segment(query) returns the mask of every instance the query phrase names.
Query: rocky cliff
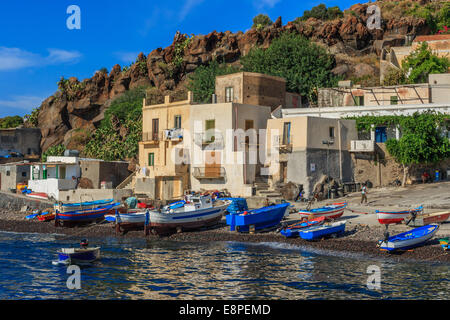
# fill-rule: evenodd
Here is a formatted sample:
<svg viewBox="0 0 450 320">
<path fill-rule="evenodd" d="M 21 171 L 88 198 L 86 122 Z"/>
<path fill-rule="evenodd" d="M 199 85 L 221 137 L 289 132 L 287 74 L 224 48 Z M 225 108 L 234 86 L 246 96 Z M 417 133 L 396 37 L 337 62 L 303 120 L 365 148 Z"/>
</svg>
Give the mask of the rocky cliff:
<svg viewBox="0 0 450 320">
<path fill-rule="evenodd" d="M 383 21 L 381 30 L 369 30 L 366 25 L 368 17 L 366 13 L 367 4 L 356 4 L 344 12 L 343 18 L 327 21 L 311 18 L 306 21 L 293 21 L 283 25 L 281 17 L 273 24 L 261 30 L 251 29 L 246 32 L 212 32 L 207 35 L 189 37 L 179 33 L 175 35 L 173 43 L 169 47 L 155 49 L 146 56 L 142 52 L 130 68 L 122 69 L 119 65 L 115 65 L 109 74 L 99 71 L 91 78 L 80 81 L 76 78 L 62 79 L 59 84 L 59 90 L 43 102 L 39 109 L 38 124 L 42 131 L 41 147 L 43 151 L 54 145 L 63 143 L 69 148 L 76 147 L 77 136 L 82 132 L 92 132 L 103 118 L 103 114 L 113 99 L 127 90 L 142 85 L 149 85 L 158 88 L 163 95 L 181 89 L 187 78 L 198 66 L 208 64 L 213 58 L 225 63 L 239 64 L 240 57 L 246 54 L 255 46 L 268 47 L 272 41 L 283 32 L 295 32 L 329 48 L 330 52 L 336 55 L 337 66 L 334 72 L 345 77 L 357 77 L 372 76 L 378 72 L 378 56 L 382 47 L 403 44 L 406 35 L 428 34 L 430 31 L 424 19 L 411 17 L 396 17 Z"/>
</svg>

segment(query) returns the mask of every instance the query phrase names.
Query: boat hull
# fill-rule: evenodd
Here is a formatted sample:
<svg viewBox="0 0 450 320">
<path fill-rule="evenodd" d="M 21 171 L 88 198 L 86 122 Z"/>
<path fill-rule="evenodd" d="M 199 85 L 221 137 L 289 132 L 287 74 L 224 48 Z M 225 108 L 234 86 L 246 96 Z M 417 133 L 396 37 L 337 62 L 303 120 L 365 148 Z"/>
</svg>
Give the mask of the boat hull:
<svg viewBox="0 0 450 320">
<path fill-rule="evenodd" d="M 113 203 L 115 199 L 106 199 L 104 200 L 100 200 L 87 202 L 75 203 L 69 203 L 55 204 L 55 210 L 57 210 L 62 213 L 65 212 L 80 211 L 89 210 L 101 207 L 104 207 Z"/>
<path fill-rule="evenodd" d="M 333 223 L 329 226 L 315 226 L 308 228 L 305 230 L 300 231 L 299 234 L 302 239 L 309 240 L 315 240 L 323 238 L 334 235 L 338 235 L 344 233 L 345 231 L 346 221 L 340 221 L 338 222 Z"/>
<path fill-rule="evenodd" d="M 58 252 L 58 256 L 59 260 L 58 262 L 68 264 L 88 264 L 93 262 L 99 259 L 100 257 L 100 249 L 101 248 L 98 247 L 81 251 L 75 250 L 72 252 L 65 252 L 64 248 L 61 252 Z"/>
<path fill-rule="evenodd" d="M 439 228 L 439 225 L 435 224 L 425 226 L 416 228 L 408 232 L 405 232 L 389 238 L 388 241 L 379 241 L 380 249 L 388 251 L 407 250 L 418 247 L 423 244 L 427 241 L 432 238 Z"/>
<path fill-rule="evenodd" d="M 392 224 L 401 223 L 413 213 L 418 213 L 422 211 L 424 209 L 421 207 L 410 210 L 394 212 L 381 211 L 377 210 L 375 212 L 377 215 L 378 222 L 381 224 Z"/>
<path fill-rule="evenodd" d="M 218 206 L 191 211 L 168 213 L 164 213 L 152 211 L 149 212 L 149 221 L 148 228 L 152 233 L 163 234 L 171 233 L 175 231 L 191 230 L 209 226 L 216 224 L 222 219 L 222 215 L 229 203 Z"/>
<path fill-rule="evenodd" d="M 435 223 L 441 223 L 447 221 L 450 216 L 450 212 L 436 212 L 438 213 L 434 213 L 423 215 L 417 216 L 415 220 L 408 221 L 408 225 L 414 227 L 418 227 L 427 225 Z"/>
<path fill-rule="evenodd" d="M 297 213 L 303 218 L 320 217 L 324 217 L 327 219 L 336 219 L 342 216 L 347 205 L 347 203 L 340 203 L 338 204 L 334 204 L 330 206 L 327 206 L 320 208 L 309 210 L 301 210 Z"/>
<path fill-rule="evenodd" d="M 55 224 L 65 226 L 72 226 L 76 225 L 103 221 L 105 214 L 109 212 L 120 205 L 120 203 L 115 203 L 108 206 L 92 209 L 79 211 L 65 212 L 61 213 L 57 212 Z"/>
<path fill-rule="evenodd" d="M 282 229 L 280 232 L 282 235 L 288 238 L 299 237 L 299 233 L 303 230 L 304 230 L 310 227 L 323 224 L 325 220 L 325 217 L 321 217 L 309 221 L 297 223 Z"/>
<path fill-rule="evenodd" d="M 288 203 L 283 203 L 277 205 L 265 207 L 259 209 L 251 210 L 246 213 L 234 214 L 230 214 L 226 216 L 226 220 L 228 225 L 230 225 L 230 231 L 236 230 L 239 232 L 249 232 L 251 226 L 254 227 L 254 231 L 274 227 L 279 224 L 284 216 L 286 211 L 290 204 Z"/>
</svg>

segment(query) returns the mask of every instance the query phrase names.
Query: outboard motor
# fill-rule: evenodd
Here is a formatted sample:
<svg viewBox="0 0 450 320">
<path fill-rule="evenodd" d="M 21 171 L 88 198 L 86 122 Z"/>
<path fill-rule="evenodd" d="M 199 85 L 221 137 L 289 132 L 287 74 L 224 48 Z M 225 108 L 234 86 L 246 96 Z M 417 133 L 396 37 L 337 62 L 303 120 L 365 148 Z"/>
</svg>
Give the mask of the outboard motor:
<svg viewBox="0 0 450 320">
<path fill-rule="evenodd" d="M 80 243 L 80 245 L 82 249 L 86 249 L 88 246 L 88 240 L 86 239 L 82 239 Z"/>
</svg>

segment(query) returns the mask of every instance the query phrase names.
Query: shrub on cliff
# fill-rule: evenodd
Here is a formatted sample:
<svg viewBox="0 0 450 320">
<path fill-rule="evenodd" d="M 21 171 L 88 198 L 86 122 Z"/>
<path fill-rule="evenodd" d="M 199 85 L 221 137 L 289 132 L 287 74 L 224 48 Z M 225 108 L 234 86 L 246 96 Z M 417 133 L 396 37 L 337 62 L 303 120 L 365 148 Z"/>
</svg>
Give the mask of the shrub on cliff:
<svg viewBox="0 0 450 320">
<path fill-rule="evenodd" d="M 42 153 L 41 157 L 42 162 L 46 162 L 48 156 L 63 156 L 66 149 L 64 145 L 62 144 L 58 144 L 60 145 L 56 145 L 49 148 L 44 152 Z"/>
<path fill-rule="evenodd" d="M 273 22 L 267 15 L 263 14 L 259 14 L 253 18 L 253 24 L 252 28 L 255 29 L 259 30 L 264 28 L 265 27 L 273 24 Z"/>
<path fill-rule="evenodd" d="M 279 38 L 275 39 L 267 49 L 257 48 L 252 49 L 249 54 L 241 58 L 241 63 L 245 71 L 262 73 L 285 78 L 287 82 L 286 86 L 289 92 L 295 92 L 307 97 L 311 101 L 317 101 L 317 88 L 324 87 L 334 87 L 339 79 L 330 71 L 337 65 L 334 56 L 330 54 L 323 48 L 298 35 L 291 33 L 283 33 Z"/>
<path fill-rule="evenodd" d="M 210 103 L 212 95 L 215 91 L 215 82 L 216 76 L 234 73 L 239 71 L 239 69 L 235 67 L 228 65 L 224 64 L 220 64 L 214 59 L 209 65 L 205 66 L 199 66 L 189 77 L 187 89 L 193 92 L 194 100 L 199 103 Z"/>
<path fill-rule="evenodd" d="M 343 13 L 340 9 L 340 8 L 336 6 L 327 8 L 325 4 L 320 4 L 310 9 L 312 10 L 305 10 L 302 17 L 298 18 L 298 20 L 303 21 L 307 20 L 312 17 L 313 18 L 319 19 L 324 21 L 328 20 L 332 20 L 338 18 L 343 17 Z"/>
</svg>

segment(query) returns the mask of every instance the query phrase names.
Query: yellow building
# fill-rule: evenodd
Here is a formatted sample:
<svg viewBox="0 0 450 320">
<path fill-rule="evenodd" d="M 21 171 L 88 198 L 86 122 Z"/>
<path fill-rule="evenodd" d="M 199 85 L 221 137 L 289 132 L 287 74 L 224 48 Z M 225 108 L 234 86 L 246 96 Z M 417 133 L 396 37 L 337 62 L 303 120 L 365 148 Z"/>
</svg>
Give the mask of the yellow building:
<svg viewBox="0 0 450 320">
<path fill-rule="evenodd" d="M 185 189 L 189 188 L 189 167 L 179 158 L 188 157 L 187 151 L 183 147 L 184 134 L 189 132 L 190 127 L 190 107 L 193 103 L 193 97 L 190 91 L 186 100 L 180 101 L 171 101 L 171 96 L 166 96 L 164 104 L 149 105 L 145 98 L 143 105 L 143 135 L 142 140 L 139 144 L 139 169 L 135 179 L 135 192 L 147 194 L 149 196 L 156 199 L 174 199 L 182 197 Z"/>
</svg>

